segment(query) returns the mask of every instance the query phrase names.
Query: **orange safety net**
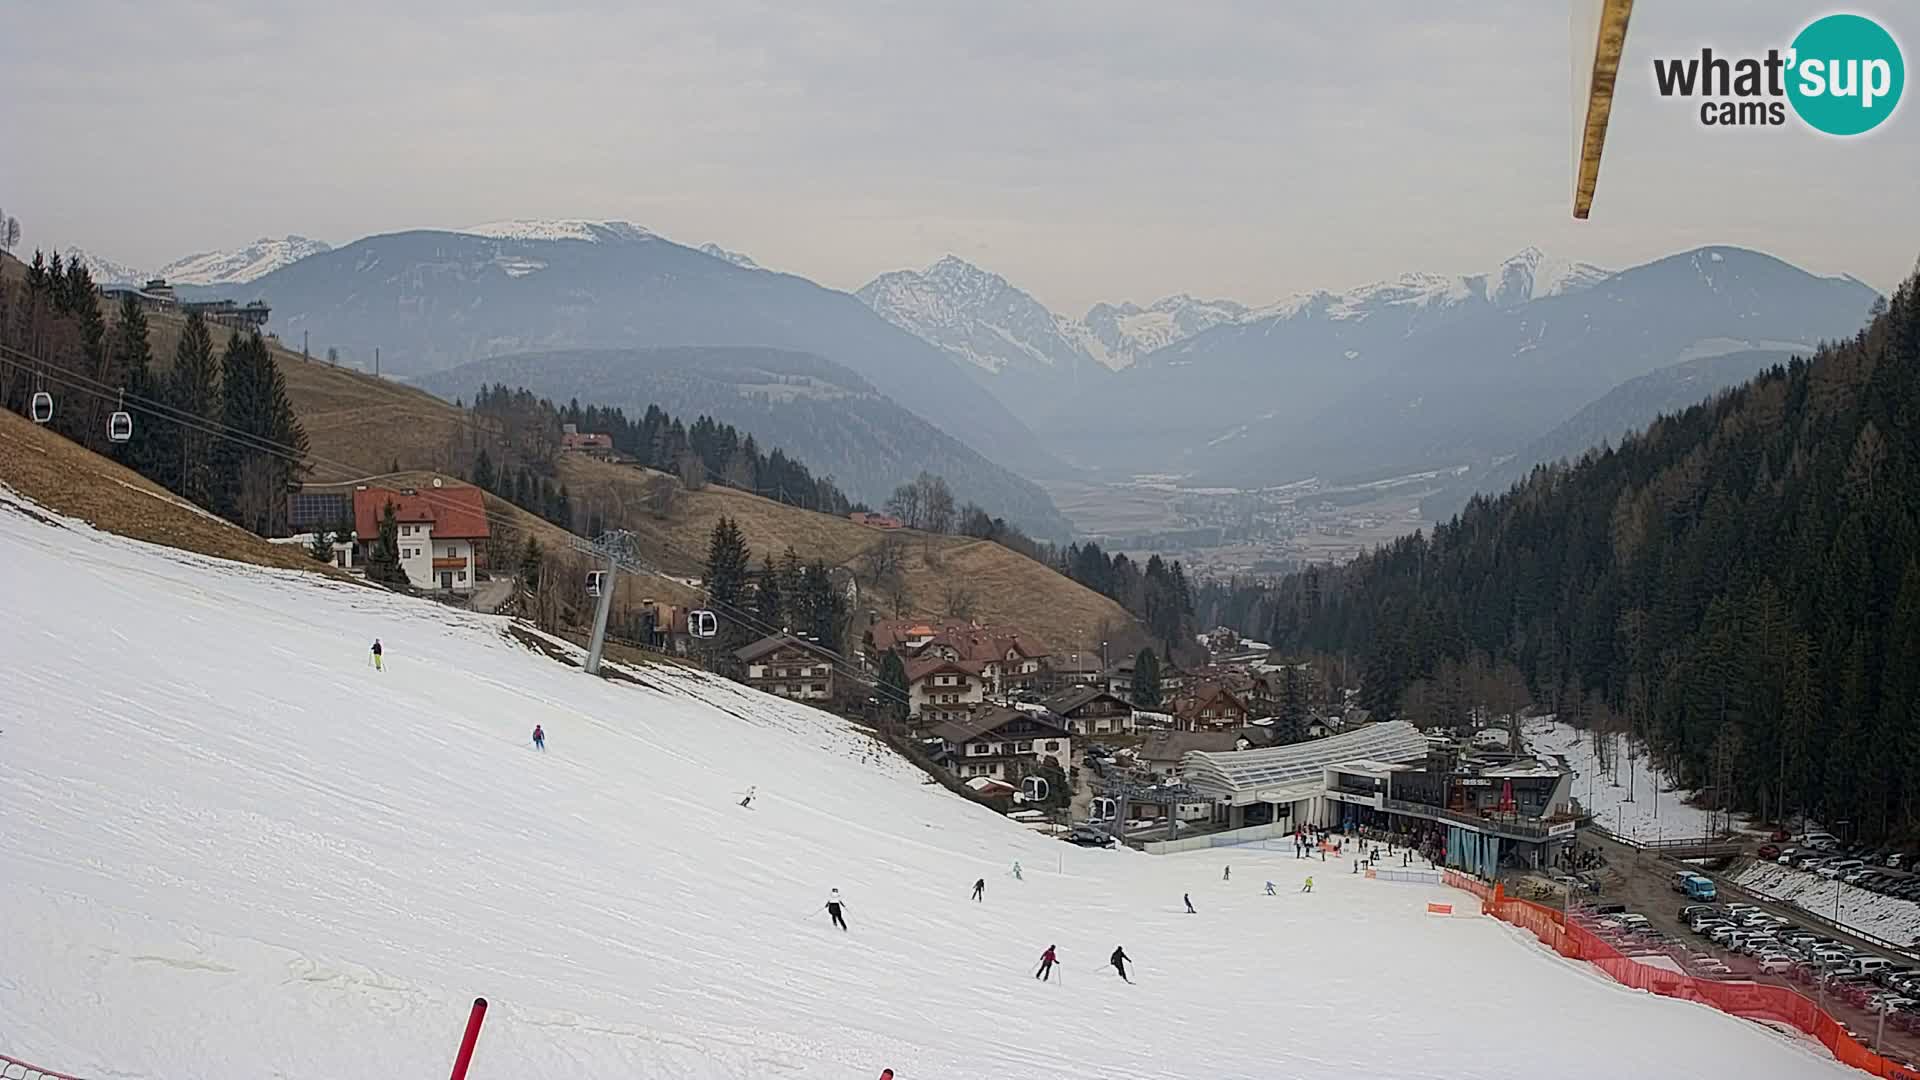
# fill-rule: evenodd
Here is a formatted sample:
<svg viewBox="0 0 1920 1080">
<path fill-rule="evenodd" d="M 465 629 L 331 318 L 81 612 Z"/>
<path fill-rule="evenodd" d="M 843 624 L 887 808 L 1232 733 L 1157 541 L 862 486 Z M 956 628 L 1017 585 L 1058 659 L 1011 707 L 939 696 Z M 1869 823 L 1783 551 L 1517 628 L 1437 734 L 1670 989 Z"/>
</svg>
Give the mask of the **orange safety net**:
<svg viewBox="0 0 1920 1080">
<path fill-rule="evenodd" d="M 1847 1034 L 1842 1024 L 1808 998 L 1789 987 L 1751 982 L 1711 980 L 1639 962 L 1577 923 L 1568 922 L 1560 910 L 1505 895 L 1504 888 L 1449 870 L 1444 877 L 1447 883 L 1483 898 L 1483 912 L 1532 932 L 1538 939 L 1568 959 L 1589 962 L 1619 983 L 1664 996 L 1702 1002 L 1735 1016 L 1790 1025 L 1814 1037 L 1829 1049 L 1836 1059 L 1874 1076 L 1900 1080 L 1920 1080 L 1920 1072 L 1875 1053 Z"/>
</svg>

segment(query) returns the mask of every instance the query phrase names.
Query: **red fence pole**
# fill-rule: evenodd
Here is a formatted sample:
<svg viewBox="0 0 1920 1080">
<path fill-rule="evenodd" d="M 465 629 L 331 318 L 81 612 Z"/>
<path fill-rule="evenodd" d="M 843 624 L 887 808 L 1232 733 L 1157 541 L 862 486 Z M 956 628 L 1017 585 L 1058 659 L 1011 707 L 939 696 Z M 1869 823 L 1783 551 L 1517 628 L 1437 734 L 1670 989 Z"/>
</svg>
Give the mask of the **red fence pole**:
<svg viewBox="0 0 1920 1080">
<path fill-rule="evenodd" d="M 452 1070 L 451 1080 L 464 1080 L 467 1073 L 487 1007 L 485 998 L 476 998 L 473 1003 L 470 1015 L 460 1047 Z"/>
</svg>

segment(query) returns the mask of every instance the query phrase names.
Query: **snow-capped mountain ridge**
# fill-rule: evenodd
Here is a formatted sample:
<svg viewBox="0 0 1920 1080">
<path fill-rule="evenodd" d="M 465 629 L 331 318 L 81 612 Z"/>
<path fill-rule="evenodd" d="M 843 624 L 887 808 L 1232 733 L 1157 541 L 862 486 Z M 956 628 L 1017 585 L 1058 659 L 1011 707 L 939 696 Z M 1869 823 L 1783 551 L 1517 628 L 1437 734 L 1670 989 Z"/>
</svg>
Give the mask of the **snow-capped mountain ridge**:
<svg viewBox="0 0 1920 1080">
<path fill-rule="evenodd" d="M 1389 306 L 1442 309 L 1479 301 L 1498 308 L 1512 307 L 1536 299 L 1583 290 L 1605 280 L 1612 272 L 1587 263 L 1550 257 L 1536 247 L 1527 247 L 1491 271 L 1462 275 L 1409 272 L 1342 291 L 1316 290 L 1300 293 L 1248 312 L 1241 321 L 1252 323 L 1277 318 L 1322 317 L 1341 321 L 1364 318 L 1375 310 Z"/>
<path fill-rule="evenodd" d="M 1439 311 L 1465 304 L 1485 304 L 1501 308 L 1590 287 L 1611 273 L 1590 264 L 1550 257 L 1531 246 L 1490 271 L 1464 275 L 1412 272 L 1342 291 L 1311 290 L 1254 309 L 1233 300 L 1197 298 L 1187 293 L 1172 294 L 1143 307 L 1132 302 L 1094 304 L 1080 320 L 1058 315 L 1000 275 L 949 253 L 921 271 L 901 270 L 881 274 L 856 294 L 884 317 L 988 373 L 1001 374 L 1016 364 L 1034 364 L 1053 369 L 1088 359 L 1114 371 L 1128 368 L 1149 354 L 1187 340 L 1219 325 L 1305 317 L 1344 321 L 1362 319 L 1381 309 L 1398 306 Z"/>
<path fill-rule="evenodd" d="M 1164 297 L 1144 308 L 1129 301 L 1116 305 L 1102 303 L 1094 305 L 1078 323 L 1087 348 L 1101 362 L 1116 370 L 1129 367 L 1144 355 L 1223 323 L 1237 322 L 1246 316 L 1249 309 L 1234 300 L 1204 299 L 1181 293 Z"/>
<path fill-rule="evenodd" d="M 744 254 L 728 250 L 712 242 L 708 242 L 699 246 L 696 250 L 744 269 L 763 269 L 753 258 Z"/>
<path fill-rule="evenodd" d="M 187 285 L 243 284 L 304 258 L 331 250 L 331 245 L 292 233 L 280 239 L 263 237 L 242 248 L 204 252 L 188 256 L 163 266 L 156 274 L 174 284 Z"/>
<path fill-rule="evenodd" d="M 502 239 L 529 240 L 574 240 L 592 242 L 658 239 L 658 233 L 624 220 L 557 219 L 512 219 L 475 225 L 455 231 L 467 234 Z"/>
<path fill-rule="evenodd" d="M 126 264 L 119 263 L 77 247 L 69 247 L 62 252 L 62 258 L 69 263 L 78 260 L 84 265 L 96 285 L 115 284 L 142 284 L 152 275 Z"/>
<path fill-rule="evenodd" d="M 68 248 L 64 254 L 68 258 L 80 257 L 97 284 L 143 284 L 151 278 L 162 278 L 174 285 L 211 286 L 247 283 L 308 256 L 330 251 L 331 245 L 296 234 L 279 239 L 263 237 L 241 248 L 201 252 L 178 259 L 155 270 L 147 270 L 110 260 L 78 248 Z"/>
<path fill-rule="evenodd" d="M 1013 367 L 1031 370 L 1072 370 L 1095 359 L 1076 339 L 1074 326 L 998 275 L 950 254 L 921 271 L 903 270 L 881 274 L 855 294 L 885 319 L 974 366 L 997 375 Z"/>
</svg>

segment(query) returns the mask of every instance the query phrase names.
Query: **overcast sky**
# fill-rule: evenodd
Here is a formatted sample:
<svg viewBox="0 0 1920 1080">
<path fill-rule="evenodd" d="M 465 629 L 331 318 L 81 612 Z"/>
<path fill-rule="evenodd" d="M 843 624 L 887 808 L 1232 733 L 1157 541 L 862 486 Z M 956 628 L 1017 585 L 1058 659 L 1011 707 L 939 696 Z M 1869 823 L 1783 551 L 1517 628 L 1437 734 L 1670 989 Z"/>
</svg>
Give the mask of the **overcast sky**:
<svg viewBox="0 0 1920 1080">
<path fill-rule="evenodd" d="M 1480 271 L 1527 245 L 1615 267 L 1714 241 L 1763 248 L 1817 272 L 1850 273 L 1890 290 L 1920 255 L 1920 90 L 1873 136 L 1843 142 L 1788 128 L 1703 129 L 1691 107 L 1652 94 L 1651 57 L 1785 44 L 1824 4 L 1747 0 L 1637 5 L 1593 221 L 1571 221 L 1569 31 L 1566 3 L 1131 3 L 1124 0 L 978 0 L 965 4 L 703 0 L 697 3 L 328 0 L 326 4 L 61 1 L 11 4 L 0 24 L 0 206 L 23 221 L 25 245 L 77 245 L 140 268 L 266 235 L 298 233 L 341 244 L 371 233 L 525 217 L 626 218 L 690 245 L 711 241 L 841 289 L 953 252 L 1000 272 L 1061 311 L 1182 291 L 1264 303 L 1306 288 L 1344 287 L 1410 270 Z M 1882 0 L 1852 7 L 1889 25 L 1916 63 L 1920 9 Z"/>
</svg>

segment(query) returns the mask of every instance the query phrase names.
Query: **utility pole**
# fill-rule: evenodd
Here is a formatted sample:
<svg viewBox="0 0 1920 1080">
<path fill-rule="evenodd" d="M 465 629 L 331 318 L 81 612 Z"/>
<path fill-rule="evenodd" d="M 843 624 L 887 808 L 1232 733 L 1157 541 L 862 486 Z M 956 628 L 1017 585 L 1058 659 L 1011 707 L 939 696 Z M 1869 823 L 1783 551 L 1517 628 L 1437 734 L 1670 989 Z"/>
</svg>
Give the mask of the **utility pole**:
<svg viewBox="0 0 1920 1080">
<path fill-rule="evenodd" d="M 302 357 L 307 360 L 311 359 L 309 348 L 309 330 L 303 330 L 302 335 Z"/>
<path fill-rule="evenodd" d="M 381 367 L 380 352 L 380 347 L 375 347 L 375 372 L 376 378 L 380 376 Z"/>
</svg>

